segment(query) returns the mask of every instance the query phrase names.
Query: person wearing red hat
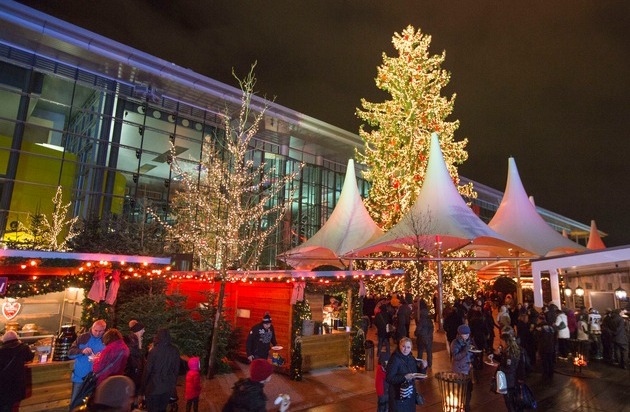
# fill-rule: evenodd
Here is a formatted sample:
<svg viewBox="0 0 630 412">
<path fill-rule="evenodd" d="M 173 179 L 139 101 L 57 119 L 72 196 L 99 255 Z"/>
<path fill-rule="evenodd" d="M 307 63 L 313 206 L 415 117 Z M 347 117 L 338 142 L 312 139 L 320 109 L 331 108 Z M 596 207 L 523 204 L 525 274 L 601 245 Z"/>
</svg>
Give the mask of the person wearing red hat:
<svg viewBox="0 0 630 412">
<path fill-rule="evenodd" d="M 250 378 L 245 379 L 241 379 L 235 383 L 232 394 L 223 408 L 222 412 L 265 412 L 267 398 L 264 392 L 264 384 L 270 381 L 273 371 L 273 367 L 266 359 L 254 359 L 250 365 Z"/>
</svg>

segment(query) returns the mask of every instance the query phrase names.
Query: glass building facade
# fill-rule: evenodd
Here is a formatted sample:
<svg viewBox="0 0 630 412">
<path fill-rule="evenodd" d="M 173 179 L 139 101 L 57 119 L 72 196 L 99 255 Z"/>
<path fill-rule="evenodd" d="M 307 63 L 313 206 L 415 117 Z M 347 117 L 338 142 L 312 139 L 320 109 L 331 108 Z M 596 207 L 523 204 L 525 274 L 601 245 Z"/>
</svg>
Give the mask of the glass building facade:
<svg viewBox="0 0 630 412">
<path fill-rule="evenodd" d="M 0 229 L 6 239 L 34 213 L 52 213 L 51 201 L 58 186 L 63 188 L 64 203 L 71 202 L 73 215 L 82 217 L 114 215 L 137 221 L 148 218 L 147 207 L 169 219 L 169 198 L 178 185 L 178 176 L 173 174 L 171 144 L 179 162 L 195 169 L 206 136 L 222 137 L 223 116 L 240 108 L 240 91 L 18 4 L 10 3 L 0 14 Z M 317 232 L 334 208 L 342 187 L 347 160 L 362 143 L 358 136 L 262 99 L 254 99 L 253 107 L 268 106 L 263 126 L 253 143 L 251 155 L 256 163 L 266 162 L 275 166 L 279 173 L 290 172 L 304 162 L 305 166 L 293 184 L 297 194 L 292 208 L 260 265 L 261 270 L 276 267 L 276 254 L 294 247 Z M 474 205 L 487 222 L 500 202 L 501 192 L 475 184 L 480 196 Z M 573 234 L 588 232 L 587 226 L 547 211 L 547 219 L 559 230 L 564 229 Z M 359 178 L 359 191 L 366 196 L 368 185 Z"/>
</svg>

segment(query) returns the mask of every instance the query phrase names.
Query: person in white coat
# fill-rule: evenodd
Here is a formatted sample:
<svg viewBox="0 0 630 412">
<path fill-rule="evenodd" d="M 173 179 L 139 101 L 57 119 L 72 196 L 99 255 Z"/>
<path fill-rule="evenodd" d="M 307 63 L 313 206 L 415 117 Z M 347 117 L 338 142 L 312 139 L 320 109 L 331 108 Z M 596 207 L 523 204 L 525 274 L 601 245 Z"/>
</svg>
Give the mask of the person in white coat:
<svg viewBox="0 0 630 412">
<path fill-rule="evenodd" d="M 559 310 L 555 321 L 554 325 L 557 331 L 558 343 L 558 357 L 563 360 L 567 360 L 568 356 L 568 345 L 570 337 L 570 332 L 568 326 L 568 322 L 567 315 L 563 311 Z"/>
</svg>

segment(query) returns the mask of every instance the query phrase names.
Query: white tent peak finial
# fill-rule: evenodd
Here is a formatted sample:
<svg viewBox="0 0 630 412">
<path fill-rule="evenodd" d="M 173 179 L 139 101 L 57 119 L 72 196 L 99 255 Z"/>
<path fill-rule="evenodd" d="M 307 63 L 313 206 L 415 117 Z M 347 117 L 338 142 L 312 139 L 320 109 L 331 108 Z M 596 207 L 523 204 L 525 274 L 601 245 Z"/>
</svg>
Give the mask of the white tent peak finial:
<svg viewBox="0 0 630 412">
<path fill-rule="evenodd" d="M 546 256 L 550 253 L 582 251 L 584 247 L 564 237 L 550 226 L 539 214 L 531 198 L 528 197 L 524 188 L 515 162 L 513 158 L 508 158 L 508 176 L 503 198 L 496 213 L 489 224 L 491 228 L 511 242 L 518 245 L 539 256 Z"/>
<path fill-rule="evenodd" d="M 530 203 L 535 207 L 536 206 L 535 202 L 534 197 L 533 195 L 530 195 L 528 199 L 529 199 Z"/>
</svg>

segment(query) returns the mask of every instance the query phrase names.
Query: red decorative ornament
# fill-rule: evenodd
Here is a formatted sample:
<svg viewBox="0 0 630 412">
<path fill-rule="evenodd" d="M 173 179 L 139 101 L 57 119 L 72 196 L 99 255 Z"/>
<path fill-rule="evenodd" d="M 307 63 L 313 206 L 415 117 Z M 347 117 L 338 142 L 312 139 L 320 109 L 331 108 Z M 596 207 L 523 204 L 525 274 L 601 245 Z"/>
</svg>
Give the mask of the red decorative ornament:
<svg viewBox="0 0 630 412">
<path fill-rule="evenodd" d="M 10 320 L 14 318 L 19 312 L 21 308 L 21 304 L 19 302 L 13 301 L 14 302 L 9 301 L 5 301 L 2 306 L 2 312 L 4 316 L 7 320 Z"/>
</svg>

